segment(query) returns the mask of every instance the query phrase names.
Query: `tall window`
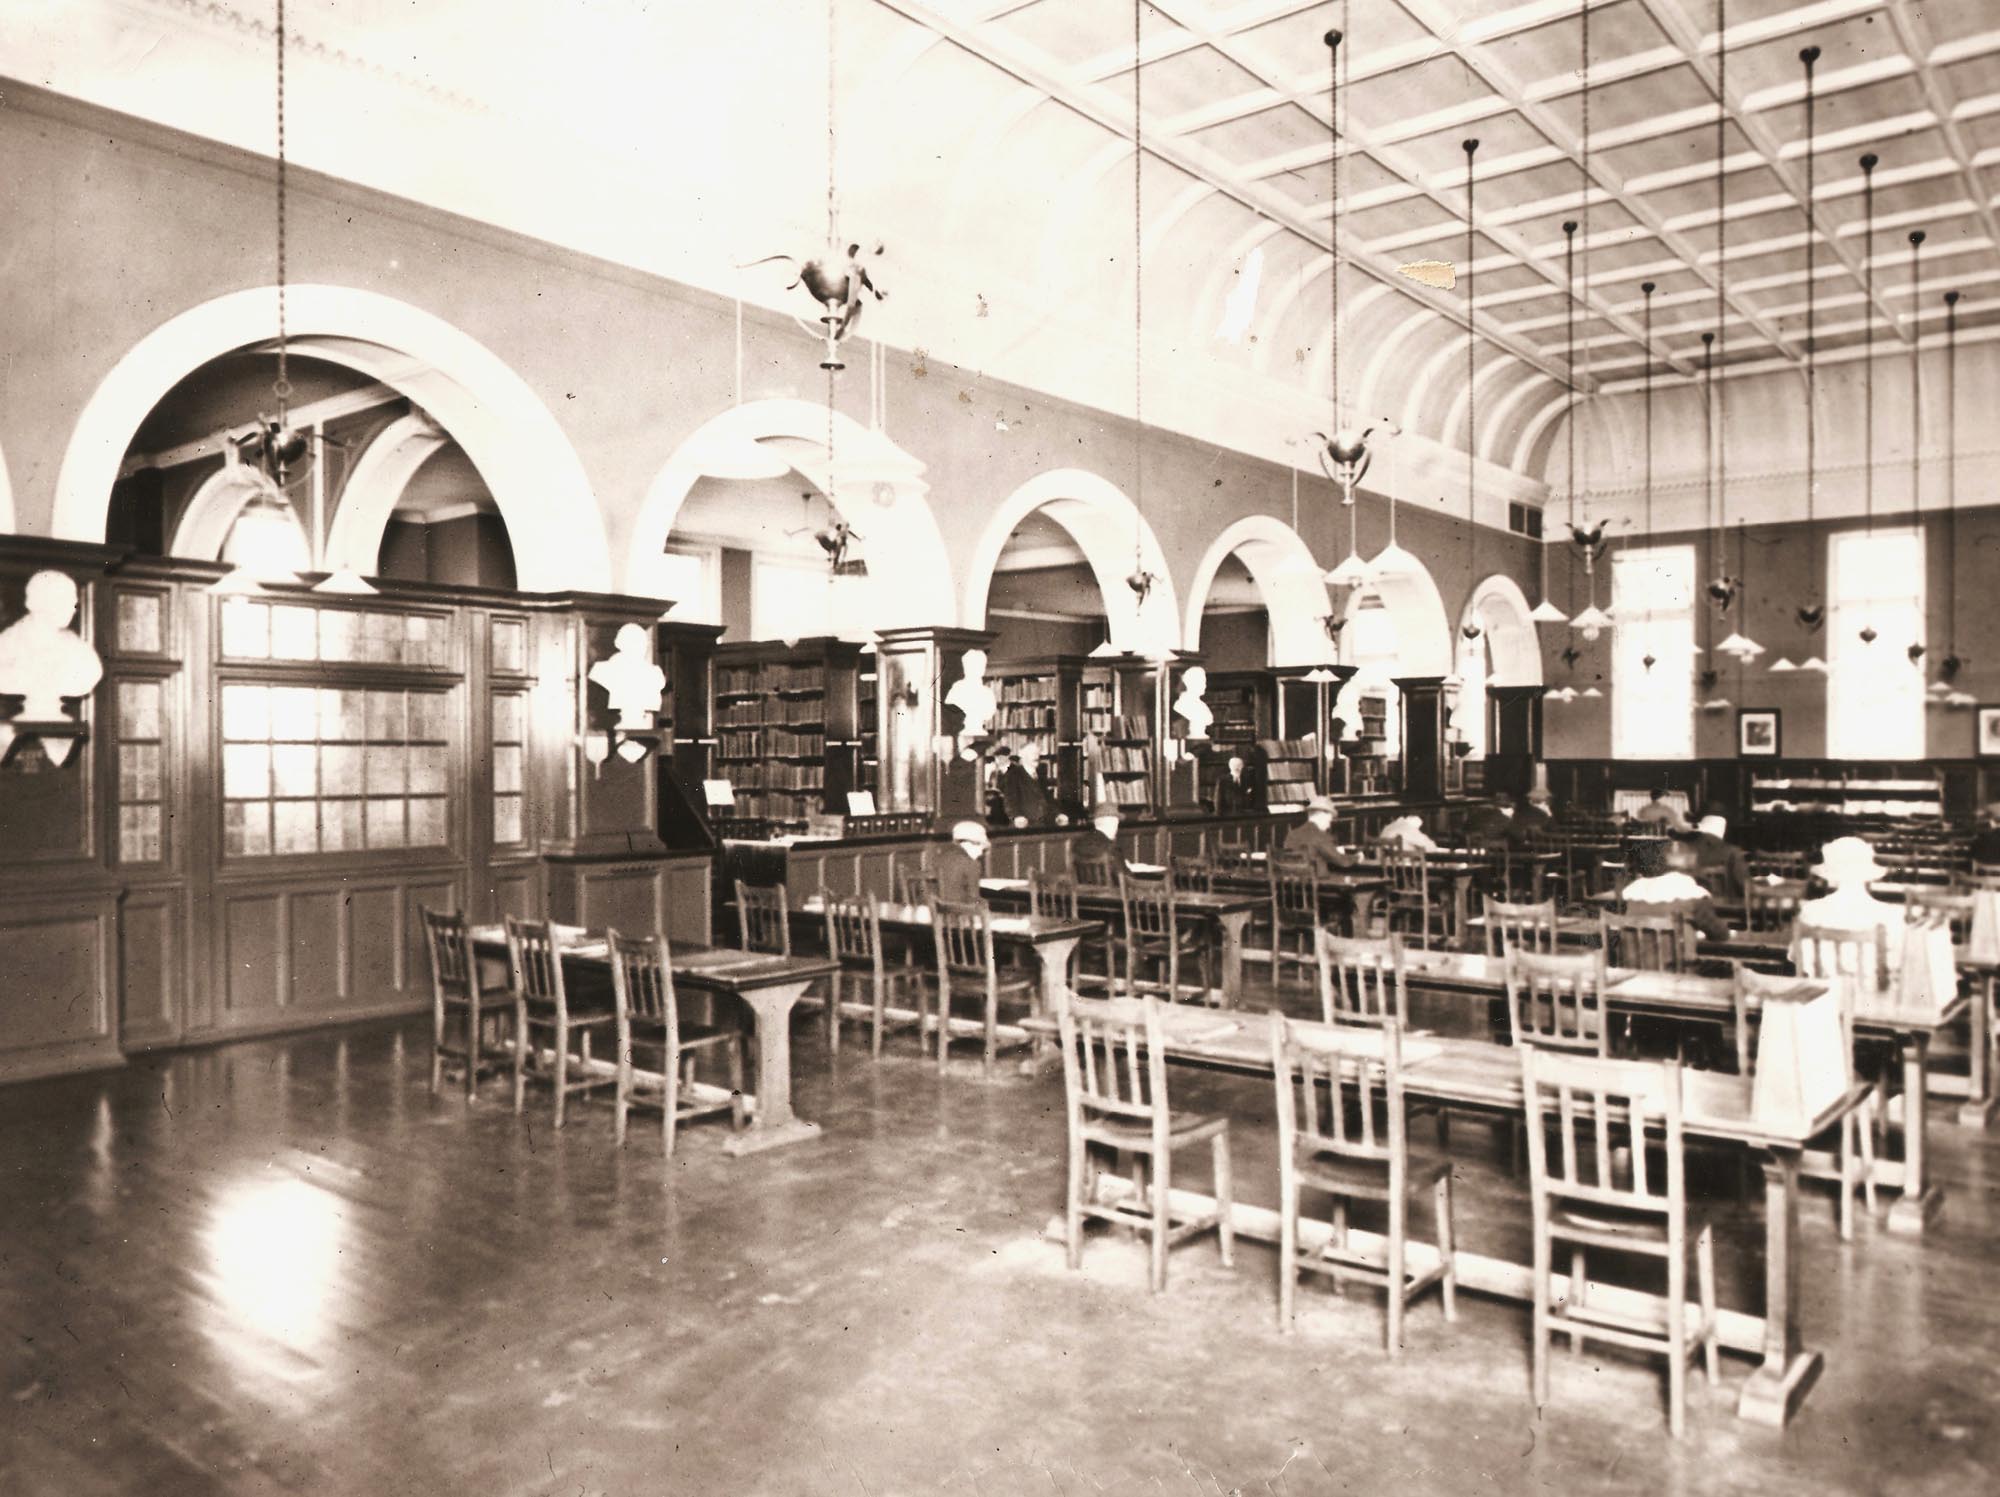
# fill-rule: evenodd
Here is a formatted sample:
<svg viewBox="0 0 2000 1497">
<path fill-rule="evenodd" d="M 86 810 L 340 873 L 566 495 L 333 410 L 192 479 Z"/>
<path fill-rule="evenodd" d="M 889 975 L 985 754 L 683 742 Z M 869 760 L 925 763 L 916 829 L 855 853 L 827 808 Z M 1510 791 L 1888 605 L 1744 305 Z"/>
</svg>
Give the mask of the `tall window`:
<svg viewBox="0 0 2000 1497">
<path fill-rule="evenodd" d="M 1489 752 L 1486 738 L 1487 686 L 1490 675 L 1488 633 L 1482 632 L 1481 637 L 1469 641 L 1459 636 L 1459 674 L 1461 682 L 1458 704 L 1454 711 L 1452 724 L 1470 747 L 1470 756 L 1483 758 Z M 1481 617 L 1482 630 L 1490 632 L 1491 624 Z"/>
<path fill-rule="evenodd" d="M 705 547 L 669 545 L 659 559 L 655 573 L 661 596 L 674 600 L 672 619 L 697 622 L 721 623 L 719 592 L 719 547 Z"/>
<path fill-rule="evenodd" d="M 1922 758 L 1925 748 L 1924 680 L 1907 653 L 1910 645 L 1924 642 L 1924 538 L 1920 527 L 1890 531 L 1852 531 L 1833 535 L 1829 548 L 1827 655 L 1830 673 L 1828 692 L 1828 752 L 1833 757 L 1868 759 Z M 1860 636 L 1864 628 L 1875 631 L 1873 643 L 1865 643 Z"/>
<path fill-rule="evenodd" d="M 1357 670 L 1343 701 L 1358 704 L 1362 732 L 1374 732 L 1379 725 L 1383 756 L 1394 758 L 1401 752 L 1398 690 L 1392 682 L 1402 671 L 1395 619 L 1377 596 L 1364 597 L 1350 612 L 1347 629 L 1347 643 Z M 1375 703 L 1381 703 L 1381 719 L 1377 725 Z"/>
<path fill-rule="evenodd" d="M 1690 545 L 1621 550 L 1612 557 L 1612 609 L 1615 620 L 1612 656 L 1612 740 L 1614 757 L 1640 759 L 1689 758 L 1693 751 L 1693 653 L 1695 642 L 1695 549 Z"/>
</svg>

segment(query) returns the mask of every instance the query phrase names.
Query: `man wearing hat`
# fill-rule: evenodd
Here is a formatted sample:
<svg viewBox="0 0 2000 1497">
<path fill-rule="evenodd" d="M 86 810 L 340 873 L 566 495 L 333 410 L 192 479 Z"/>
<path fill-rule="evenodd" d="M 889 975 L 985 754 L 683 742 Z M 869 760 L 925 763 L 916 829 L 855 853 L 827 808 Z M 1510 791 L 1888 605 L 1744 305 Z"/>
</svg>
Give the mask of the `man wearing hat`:
<svg viewBox="0 0 2000 1497">
<path fill-rule="evenodd" d="M 1092 809 L 1090 825 L 1072 846 L 1072 861 L 1082 879 L 1092 882 L 1115 882 L 1115 875 L 1126 867 L 1117 839 L 1121 821 L 1120 807 L 1114 802 L 1100 799 Z M 1085 878 L 1085 865 L 1103 871 L 1097 878 Z"/>
<path fill-rule="evenodd" d="M 1351 866 L 1356 858 L 1341 847 L 1331 831 L 1336 810 L 1333 800 L 1324 796 L 1316 796 L 1308 803 L 1306 819 L 1290 829 L 1282 846 L 1287 857 L 1308 859 L 1319 872 Z"/>
<path fill-rule="evenodd" d="M 982 898 L 980 885 L 983 869 L 983 860 L 989 848 L 989 835 L 985 826 L 977 820 L 965 819 L 955 823 L 951 830 L 952 846 L 941 854 L 937 861 L 938 897 L 947 902 L 962 904 L 978 904 Z"/>
<path fill-rule="evenodd" d="M 1628 854 L 1627 871 L 1633 876 L 1620 892 L 1629 914 L 1659 914 L 1661 905 L 1682 913 L 1700 934 L 1710 939 L 1726 939 L 1730 930 L 1717 912 L 1710 892 L 1687 873 L 1670 869 L 1667 846 L 1662 840 L 1633 843 Z"/>
<path fill-rule="evenodd" d="M 1546 786 L 1538 785 L 1531 788 L 1522 798 L 1515 817 L 1515 825 L 1525 833 L 1547 832 L 1554 827 L 1554 819 L 1550 810 L 1552 796 Z"/>
<path fill-rule="evenodd" d="M 1744 900 L 1748 874 L 1747 858 L 1744 852 L 1726 840 L 1728 819 L 1718 811 L 1710 810 L 1698 821 L 1696 833 L 1686 842 L 1692 857 L 1692 876 L 1719 899 L 1739 904 Z"/>
</svg>

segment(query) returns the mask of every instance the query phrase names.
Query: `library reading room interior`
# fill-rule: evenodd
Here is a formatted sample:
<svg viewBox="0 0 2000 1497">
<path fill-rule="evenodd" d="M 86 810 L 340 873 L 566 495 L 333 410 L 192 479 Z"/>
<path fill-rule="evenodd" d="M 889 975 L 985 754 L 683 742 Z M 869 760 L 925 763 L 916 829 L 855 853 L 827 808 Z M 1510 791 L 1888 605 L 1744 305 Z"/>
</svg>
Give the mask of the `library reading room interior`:
<svg viewBox="0 0 2000 1497">
<path fill-rule="evenodd" d="M 2000 239 L 2000 8 L 1968 0 L 7 0 L 0 39 L 0 1493 L 942 1494 L 2000 1491 Z"/>
</svg>

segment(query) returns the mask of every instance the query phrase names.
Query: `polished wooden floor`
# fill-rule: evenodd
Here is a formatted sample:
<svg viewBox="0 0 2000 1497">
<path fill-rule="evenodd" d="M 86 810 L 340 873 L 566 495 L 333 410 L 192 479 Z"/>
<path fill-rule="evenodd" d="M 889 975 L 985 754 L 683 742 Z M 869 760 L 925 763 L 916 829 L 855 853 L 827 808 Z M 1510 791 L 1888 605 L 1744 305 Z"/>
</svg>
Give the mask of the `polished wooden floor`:
<svg viewBox="0 0 2000 1497">
<path fill-rule="evenodd" d="M 1149 1297 L 1136 1244 L 1094 1236 L 1077 1275 L 1038 1233 L 1061 1200 L 1061 1080 L 942 1081 L 906 1048 L 878 1065 L 850 1049 L 833 1068 L 801 1020 L 799 1110 L 827 1126 L 818 1143 L 734 1161 L 714 1126 L 692 1128 L 670 1165 L 645 1126 L 619 1152 L 600 1104 L 555 1136 L 540 1111 L 516 1120 L 495 1084 L 478 1105 L 428 1096 L 418 1027 L 378 1026 L 136 1061 L 123 1071 L 0 1092 L 0 1494 L 11 1497 L 208 1493 L 906 1493 L 1001 1494 L 1438 1492 L 1963 1493 L 2000 1491 L 2000 1142 L 1936 1121 L 1940 1174 L 1951 1196 L 1940 1232 L 1917 1243 L 1867 1227 L 1844 1248 L 1824 1197 L 1807 1205 L 1807 1327 L 1830 1367 L 1799 1422 L 1783 1433 L 1743 1426 L 1729 1415 L 1746 1362 L 1726 1358 L 1724 1390 L 1694 1387 L 1688 1440 L 1667 1439 L 1658 1366 L 1606 1352 L 1558 1357 L 1553 1409 L 1531 1419 L 1524 1310 L 1464 1296 L 1456 1327 L 1420 1302 L 1399 1364 L 1383 1359 L 1377 1296 L 1306 1290 L 1298 1335 L 1276 1334 L 1274 1253 L 1242 1246 L 1234 1274 L 1220 1269 L 1211 1239 L 1175 1251 L 1169 1294 Z M 1469 1248 L 1526 1253 L 1522 1190 L 1474 1125 L 1461 1125 L 1460 1238 Z M 1265 1098 L 1250 1082 L 1176 1074 L 1177 1103 L 1231 1108 L 1242 1196 L 1275 1200 Z M 1758 1223 L 1736 1207 L 1722 1234 L 1725 1300 L 1740 1302 Z"/>
</svg>

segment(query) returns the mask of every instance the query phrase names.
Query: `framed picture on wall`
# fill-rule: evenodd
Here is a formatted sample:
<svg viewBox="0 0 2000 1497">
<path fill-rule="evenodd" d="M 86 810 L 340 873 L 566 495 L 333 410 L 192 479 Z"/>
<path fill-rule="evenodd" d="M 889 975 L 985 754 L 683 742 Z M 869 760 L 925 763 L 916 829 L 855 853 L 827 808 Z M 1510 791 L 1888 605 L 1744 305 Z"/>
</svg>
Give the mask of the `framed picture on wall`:
<svg viewBox="0 0 2000 1497">
<path fill-rule="evenodd" d="M 1777 709 L 1739 709 L 1737 716 L 1739 757 L 1778 758 L 1781 751 L 1781 712 Z"/>
<path fill-rule="evenodd" d="M 1975 744 L 1977 754 L 1982 757 L 2000 757 L 2000 705 L 1981 705 L 1976 710 Z"/>
</svg>

